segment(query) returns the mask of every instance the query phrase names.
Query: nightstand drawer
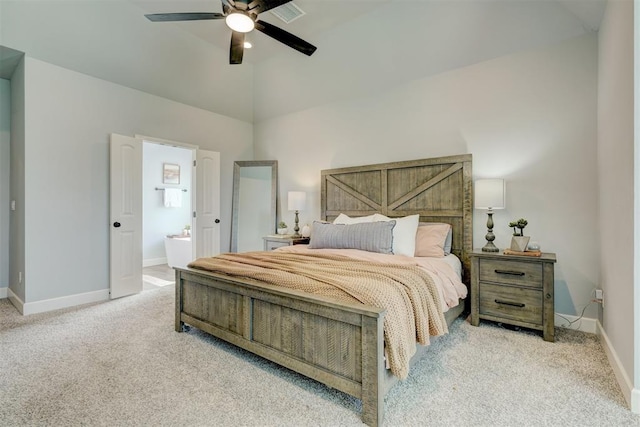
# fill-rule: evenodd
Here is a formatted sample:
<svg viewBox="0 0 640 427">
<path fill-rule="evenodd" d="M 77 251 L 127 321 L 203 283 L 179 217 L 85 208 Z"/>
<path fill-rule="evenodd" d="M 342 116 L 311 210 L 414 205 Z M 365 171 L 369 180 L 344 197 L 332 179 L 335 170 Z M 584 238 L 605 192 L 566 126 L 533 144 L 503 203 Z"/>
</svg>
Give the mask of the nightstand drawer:
<svg viewBox="0 0 640 427">
<path fill-rule="evenodd" d="M 534 324 L 538 325 L 542 325 L 543 321 L 542 308 L 543 308 L 542 291 L 522 288 L 481 283 L 479 288 L 479 311 L 480 315 L 494 316 L 498 318 L 515 320 Z"/>
<path fill-rule="evenodd" d="M 291 245 L 291 241 L 284 241 L 280 242 L 271 240 L 265 242 L 265 250 L 273 250 L 277 248 L 289 246 Z"/>
<path fill-rule="evenodd" d="M 308 244 L 310 240 L 308 237 L 305 237 L 290 235 L 281 237 L 271 236 L 263 237 L 264 243 L 264 250 L 269 251 L 274 250 L 278 248 L 283 247 L 300 244 Z"/>
<path fill-rule="evenodd" d="M 487 259 L 479 259 L 479 280 L 507 284 L 542 288 L 543 278 L 542 263 L 537 263 L 509 260 Z"/>
</svg>

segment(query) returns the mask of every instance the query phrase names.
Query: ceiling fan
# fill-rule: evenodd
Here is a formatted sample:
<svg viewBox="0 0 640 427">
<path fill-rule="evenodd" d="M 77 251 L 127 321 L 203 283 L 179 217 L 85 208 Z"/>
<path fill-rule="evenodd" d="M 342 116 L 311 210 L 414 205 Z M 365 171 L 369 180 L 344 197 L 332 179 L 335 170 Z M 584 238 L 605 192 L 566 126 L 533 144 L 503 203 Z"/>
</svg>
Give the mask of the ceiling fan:
<svg viewBox="0 0 640 427">
<path fill-rule="evenodd" d="M 258 15 L 269 10 L 287 3 L 292 0 L 221 0 L 223 13 L 208 13 L 204 12 L 182 13 L 162 13 L 145 15 L 151 22 L 162 22 L 204 20 L 217 20 L 224 19 L 227 25 L 232 31 L 229 60 L 231 64 L 241 64 L 243 59 L 245 34 L 255 29 L 294 49 L 308 56 L 312 55 L 317 48 L 309 43 L 286 31 L 266 22 L 258 20 Z"/>
</svg>

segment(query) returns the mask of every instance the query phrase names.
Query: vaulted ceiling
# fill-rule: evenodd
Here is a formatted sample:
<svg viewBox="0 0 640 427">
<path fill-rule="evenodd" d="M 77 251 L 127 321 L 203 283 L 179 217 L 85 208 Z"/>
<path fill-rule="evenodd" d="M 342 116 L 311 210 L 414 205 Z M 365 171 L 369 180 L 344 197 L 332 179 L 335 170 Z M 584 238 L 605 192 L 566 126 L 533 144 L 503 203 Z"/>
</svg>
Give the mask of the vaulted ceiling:
<svg viewBox="0 0 640 427">
<path fill-rule="evenodd" d="M 607 0 L 293 0 L 306 14 L 288 25 L 268 12 L 260 15 L 260 19 L 278 26 L 314 44 L 319 49 L 313 56 L 307 57 L 255 30 L 247 36 L 255 47 L 246 51 L 243 65 L 228 65 L 230 32 L 223 21 L 198 21 L 174 23 L 151 23 L 143 14 L 169 12 L 221 12 L 220 0 L 0 0 L 0 48 L 0 71 L 6 70 L 8 61 L 15 61 L 15 49 L 37 59 L 139 90 L 249 122 L 257 121 L 351 96 L 361 96 L 415 79 L 437 74 L 499 56 L 556 42 L 598 30 Z"/>
</svg>

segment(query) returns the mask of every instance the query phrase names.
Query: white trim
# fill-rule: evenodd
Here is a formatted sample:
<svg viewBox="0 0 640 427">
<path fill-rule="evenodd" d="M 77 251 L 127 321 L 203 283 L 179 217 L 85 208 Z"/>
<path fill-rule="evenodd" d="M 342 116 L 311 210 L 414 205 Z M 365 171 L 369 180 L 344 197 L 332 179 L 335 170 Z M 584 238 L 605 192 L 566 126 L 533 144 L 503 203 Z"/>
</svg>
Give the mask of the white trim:
<svg viewBox="0 0 640 427">
<path fill-rule="evenodd" d="M 18 311 L 22 314 L 24 314 L 23 311 L 24 302 L 9 288 L 8 289 L 8 294 L 7 296 L 10 301 Z"/>
<path fill-rule="evenodd" d="M 597 333 L 597 319 L 584 317 L 579 320 L 578 316 L 569 315 L 560 313 L 555 313 L 554 323 L 556 327 L 565 328 L 595 334 Z M 568 321 L 572 322 L 576 322 L 568 325 Z"/>
<path fill-rule="evenodd" d="M 96 291 L 72 295 L 34 302 L 24 303 L 21 311 L 23 315 L 27 315 L 45 312 L 91 303 L 109 300 L 109 289 Z"/>
<path fill-rule="evenodd" d="M 634 241 L 634 254 L 633 294 L 633 325 L 632 329 L 633 337 L 633 382 L 635 386 L 631 392 L 631 410 L 635 413 L 640 413 L 640 367 L 640 263 L 636 254 L 640 253 L 640 225 L 637 219 L 640 212 L 640 191 L 639 187 L 640 179 L 640 123 L 637 112 L 640 108 L 640 42 L 640 1 L 634 0 L 632 7 L 634 12 L 633 25 L 634 41 L 633 45 L 634 57 L 633 61 L 634 111 L 634 131 L 633 135 L 634 159 L 633 171 L 634 175 Z"/>
<path fill-rule="evenodd" d="M 8 294 L 8 287 L 3 287 L 1 288 L 0 289 L 0 299 L 4 299 L 7 298 Z"/>
<path fill-rule="evenodd" d="M 143 135 L 139 134 L 135 134 L 134 137 L 138 139 L 142 139 L 143 141 L 148 142 L 155 143 L 163 145 L 168 145 L 176 147 L 180 147 L 195 150 L 199 148 L 197 145 L 170 140 L 166 139 Z"/>
<path fill-rule="evenodd" d="M 637 412 L 639 408 L 640 398 L 640 392 L 634 388 L 622 364 L 605 331 L 599 321 L 597 323 L 598 328 L 597 332 L 610 364 L 614 372 L 617 381 L 620 387 L 626 402 L 633 412 Z"/>
<path fill-rule="evenodd" d="M 143 267 L 147 267 L 159 265 L 167 264 L 167 259 L 165 256 L 164 258 L 160 258 L 148 259 L 143 260 Z"/>
<path fill-rule="evenodd" d="M 631 393 L 631 410 L 633 413 L 640 414 L 640 389 L 634 388 Z"/>
</svg>

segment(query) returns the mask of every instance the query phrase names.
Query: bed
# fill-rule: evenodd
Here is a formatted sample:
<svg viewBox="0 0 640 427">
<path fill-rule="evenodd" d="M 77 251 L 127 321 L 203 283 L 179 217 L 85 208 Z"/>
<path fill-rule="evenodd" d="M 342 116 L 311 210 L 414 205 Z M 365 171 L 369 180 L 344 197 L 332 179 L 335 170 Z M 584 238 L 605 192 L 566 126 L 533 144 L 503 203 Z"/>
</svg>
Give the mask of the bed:
<svg viewBox="0 0 640 427">
<path fill-rule="evenodd" d="M 371 426 L 381 425 L 384 414 L 384 396 L 399 379 L 392 375 L 385 362 L 384 331 L 384 309 L 357 303 L 350 303 L 269 284 L 254 279 L 233 277 L 224 274 L 189 268 L 176 268 L 175 330 L 179 332 L 188 324 L 294 371 L 362 400 L 362 421 Z M 451 224 L 451 251 L 460 261 L 462 281 L 468 285 L 470 274 L 469 254 L 472 249 L 472 157 L 463 155 L 326 170 L 321 172 L 321 218 L 332 223 L 340 214 L 355 217 L 381 214 L 393 219 L 419 215 L 419 221 Z M 463 302 L 445 312 L 445 320 L 449 324 L 466 309 Z M 419 346 L 419 350 L 413 357 L 412 362 L 418 360 L 429 347 Z"/>
</svg>

